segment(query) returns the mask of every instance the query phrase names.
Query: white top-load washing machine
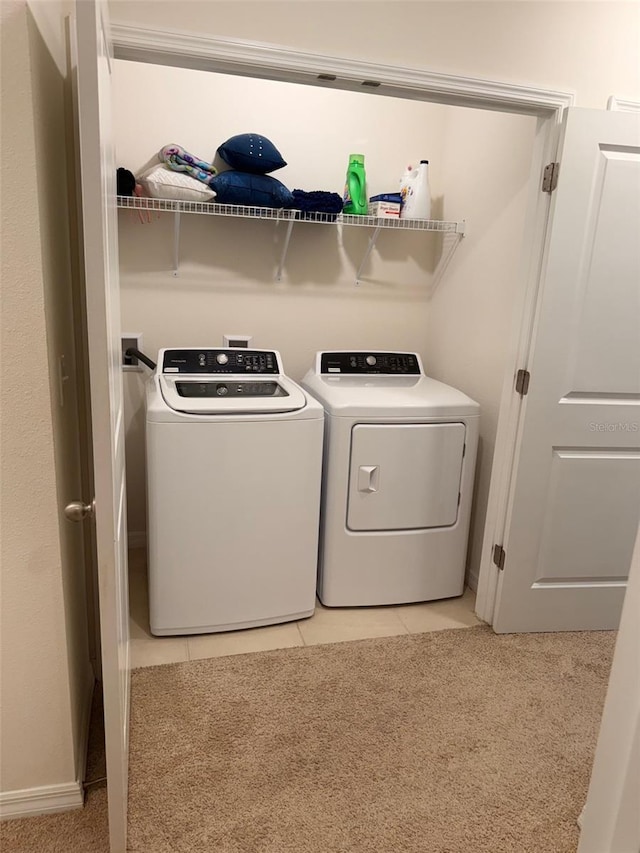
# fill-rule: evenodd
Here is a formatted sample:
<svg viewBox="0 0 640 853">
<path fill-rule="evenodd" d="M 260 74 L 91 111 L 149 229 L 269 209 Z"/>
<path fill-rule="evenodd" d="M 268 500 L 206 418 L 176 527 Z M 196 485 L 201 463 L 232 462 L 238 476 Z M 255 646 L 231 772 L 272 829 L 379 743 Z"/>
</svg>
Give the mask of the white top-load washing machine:
<svg viewBox="0 0 640 853">
<path fill-rule="evenodd" d="M 288 621 L 312 615 L 315 604 L 323 426 L 323 407 L 284 374 L 278 352 L 243 349 L 184 348 L 160 350 L 157 367 L 148 384 L 146 417 L 150 626 L 154 635 L 190 634 L 223 631 Z"/>
<path fill-rule="evenodd" d="M 308 372 L 301 383 L 325 408 L 325 441 L 318 588 L 319 599 L 327 606 L 361 606 L 414 602 L 457 596 L 463 593 L 466 555 L 478 435 L 479 405 L 465 394 L 424 375 L 420 357 L 412 352 L 318 352 L 314 368 Z"/>
</svg>

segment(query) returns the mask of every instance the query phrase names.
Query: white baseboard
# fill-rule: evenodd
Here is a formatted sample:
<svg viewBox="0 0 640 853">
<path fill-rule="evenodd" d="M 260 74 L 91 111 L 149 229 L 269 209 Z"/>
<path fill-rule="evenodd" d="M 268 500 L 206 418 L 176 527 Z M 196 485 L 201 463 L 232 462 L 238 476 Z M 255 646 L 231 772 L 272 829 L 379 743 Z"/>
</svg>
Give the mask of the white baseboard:
<svg viewBox="0 0 640 853">
<path fill-rule="evenodd" d="M 78 781 L 13 791 L 0 792 L 0 820 L 46 814 L 79 808 L 83 807 L 84 795 L 82 784 Z"/>
<path fill-rule="evenodd" d="M 128 546 L 130 549 L 135 548 L 141 548 L 146 547 L 146 531 L 128 531 Z"/>
</svg>

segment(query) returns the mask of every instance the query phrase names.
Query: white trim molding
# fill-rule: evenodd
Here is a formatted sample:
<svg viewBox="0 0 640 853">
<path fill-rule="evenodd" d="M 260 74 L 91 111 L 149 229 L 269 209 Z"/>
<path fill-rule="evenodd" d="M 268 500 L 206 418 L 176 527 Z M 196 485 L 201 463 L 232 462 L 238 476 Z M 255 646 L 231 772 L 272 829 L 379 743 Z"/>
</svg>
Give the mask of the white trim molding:
<svg viewBox="0 0 640 853">
<path fill-rule="evenodd" d="M 607 104 L 607 110 L 613 111 L 640 112 L 640 102 L 630 100 L 622 99 L 612 95 L 609 98 Z"/>
<path fill-rule="evenodd" d="M 0 820 L 46 814 L 74 809 L 83 807 L 84 795 L 82 784 L 78 781 L 66 783 L 5 792 L 0 792 Z"/>
<path fill-rule="evenodd" d="M 115 59 L 120 59 L 303 83 L 331 88 L 354 90 L 454 105 L 478 107 L 528 114 L 562 113 L 563 108 L 574 105 L 574 93 L 432 72 L 423 69 L 374 63 L 300 51 L 286 47 L 258 42 L 206 37 L 187 32 L 150 29 L 112 23 L 111 30 Z"/>
</svg>

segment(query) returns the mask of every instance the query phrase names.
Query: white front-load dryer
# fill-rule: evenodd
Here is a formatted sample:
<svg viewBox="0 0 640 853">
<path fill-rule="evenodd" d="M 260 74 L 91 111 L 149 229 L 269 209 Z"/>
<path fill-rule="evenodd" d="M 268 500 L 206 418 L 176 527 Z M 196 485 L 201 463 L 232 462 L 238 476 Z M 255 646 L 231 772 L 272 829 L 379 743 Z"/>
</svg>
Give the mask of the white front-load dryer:
<svg viewBox="0 0 640 853">
<path fill-rule="evenodd" d="M 148 382 L 146 422 L 150 625 L 153 635 L 191 634 L 222 631 L 283 622 L 310 616 L 314 612 L 315 598 L 324 411 L 319 403 L 284 374 L 278 352 L 241 349 L 184 348 L 160 350 L 156 371 Z"/>
<path fill-rule="evenodd" d="M 301 383 L 325 408 L 325 439 L 318 584 L 318 597 L 326 606 L 357 606 L 408 603 L 462 595 L 478 435 L 479 405 L 460 391 L 426 376 L 416 352 L 318 352 L 314 368 L 307 373 Z"/>
</svg>

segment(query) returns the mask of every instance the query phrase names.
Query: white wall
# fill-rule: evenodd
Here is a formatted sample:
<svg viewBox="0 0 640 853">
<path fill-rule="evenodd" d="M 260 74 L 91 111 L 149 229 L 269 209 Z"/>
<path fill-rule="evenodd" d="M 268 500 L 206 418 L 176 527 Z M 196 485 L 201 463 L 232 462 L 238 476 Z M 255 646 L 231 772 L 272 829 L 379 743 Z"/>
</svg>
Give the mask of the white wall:
<svg viewBox="0 0 640 853">
<path fill-rule="evenodd" d="M 79 494 L 79 470 L 71 302 L 65 130 L 64 77 L 60 67 L 65 51 L 61 35 L 61 17 L 70 4 L 49 3 L 45 21 L 59 20 L 60 28 L 44 27 L 53 47 L 50 51 L 24 2 L 2 2 L 2 151 L 8 162 L 30 162 L 33 168 L 3 170 L 2 200 L 2 707 L 0 713 L 2 793 L 76 781 L 83 760 L 81 736 L 93 678 L 88 657 L 82 533 L 63 520 L 63 505 Z M 63 355 L 68 375 L 63 399 L 59 392 L 58 362 Z"/>
<path fill-rule="evenodd" d="M 217 146 L 238 132 L 259 131 L 277 145 L 289 165 L 271 174 L 290 189 L 321 190 L 342 194 L 349 152 L 364 152 L 369 195 L 396 190 L 404 167 L 421 156 L 440 164 L 445 108 L 375 96 L 129 62 L 116 62 L 114 78 L 117 162 L 138 174 L 166 143 L 176 142 L 201 158 L 228 169 L 215 155 Z M 394 301 L 424 292 L 425 277 L 431 271 L 436 242 L 430 235 L 381 235 L 378 250 L 363 275 L 365 287 L 354 294 L 355 275 L 370 234 L 363 230 L 299 226 L 294 231 L 280 288 L 273 283 L 286 229 L 271 224 L 183 217 L 180 277 L 177 282 L 164 275 L 172 269 L 172 217 L 154 216 L 151 225 L 141 224 L 136 213 L 121 215 L 121 259 L 125 275 L 123 326 L 128 327 L 136 288 L 144 289 L 141 310 L 148 315 L 147 288 L 163 281 L 180 305 L 157 343 L 187 335 L 193 339 L 195 315 L 204 313 L 203 342 L 221 343 L 221 333 L 254 321 L 250 303 L 241 306 L 242 291 L 258 289 L 261 295 L 344 295 L 364 301 L 381 298 Z M 271 327 L 261 307 L 257 313 L 263 336 L 255 345 L 280 345 L 285 352 L 287 370 L 300 376 L 307 368 L 313 347 L 303 313 L 296 329 L 287 302 L 278 301 L 280 316 Z M 364 325 L 351 310 L 326 316 L 312 324 L 335 329 Z M 219 296 L 208 306 L 189 299 L 190 287 L 194 282 L 202 299 L 215 290 L 228 293 L 226 299 Z M 306 354 L 286 350 L 289 339 L 307 342 Z M 441 193 L 439 168 L 433 172 L 434 195 Z M 256 327 L 246 331 L 258 336 Z M 368 337 L 375 342 L 375 328 Z"/>
<path fill-rule="evenodd" d="M 511 331 L 515 292 L 519 286 L 520 261 L 528 197 L 536 120 L 532 117 L 505 115 L 461 108 L 449 110 L 442 174 L 446 189 L 443 214 L 446 219 L 466 218 L 467 229 L 462 248 L 455 254 L 439 287 L 431 294 L 428 307 L 426 335 L 426 361 L 431 375 L 446 383 L 462 389 L 481 404 L 481 426 L 468 562 L 471 584 L 476 587 L 479 568 L 494 449 L 507 352 Z"/>
<path fill-rule="evenodd" d="M 176 142 L 219 168 L 230 168 L 216 156 L 216 148 L 231 135 L 256 130 L 274 142 L 288 165 L 269 174 L 290 188 L 321 189 L 342 194 L 349 152 L 364 152 L 369 194 L 397 189 L 406 161 L 431 154 L 439 163 L 444 107 L 361 93 L 239 77 L 215 73 L 117 60 L 114 69 L 115 124 L 117 128 L 116 157 L 136 173 L 167 143 Z M 432 190 L 438 195 L 442 190 L 439 172 L 434 173 Z"/>
<path fill-rule="evenodd" d="M 640 73 L 637 62 L 640 3 L 631 2 L 485 2 L 481 0 L 429 2 L 425 0 L 341 0 L 292 0 L 281 2 L 218 0 L 214 3 L 181 2 L 179 18 L 175 13 L 175 4 L 167 0 L 110 0 L 112 21 L 285 45 L 312 52 L 420 68 L 454 74 L 576 92 L 579 107 L 605 108 L 610 94 L 640 101 Z"/>
</svg>

